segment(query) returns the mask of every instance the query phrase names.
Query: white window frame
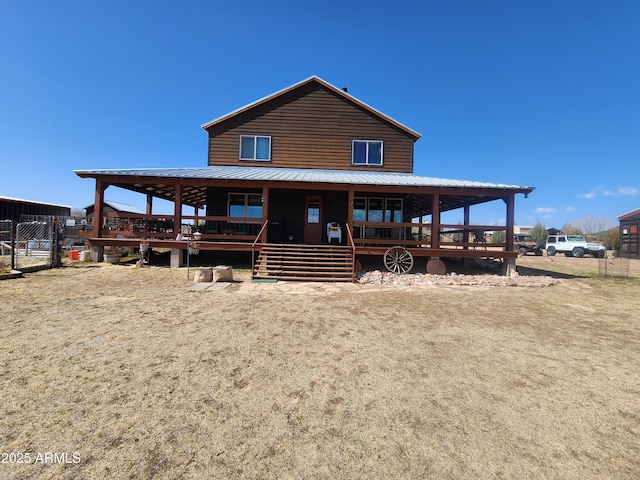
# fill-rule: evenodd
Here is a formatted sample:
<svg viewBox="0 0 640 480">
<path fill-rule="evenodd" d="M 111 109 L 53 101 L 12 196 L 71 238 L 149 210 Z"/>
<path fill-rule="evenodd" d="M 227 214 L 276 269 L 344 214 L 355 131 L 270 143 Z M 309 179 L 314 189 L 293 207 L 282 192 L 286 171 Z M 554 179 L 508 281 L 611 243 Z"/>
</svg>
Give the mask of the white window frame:
<svg viewBox="0 0 640 480">
<path fill-rule="evenodd" d="M 352 165 L 369 166 L 382 166 L 384 163 L 384 142 L 381 140 L 372 140 L 356 139 L 352 139 Z M 365 143 L 366 145 L 365 163 L 355 163 L 355 146 L 356 142 L 361 143 Z M 371 143 L 380 143 L 380 163 L 371 163 L 369 160 L 369 151 Z"/>
<path fill-rule="evenodd" d="M 245 161 L 271 162 L 271 157 L 272 137 L 267 135 L 240 135 L 239 144 L 239 159 Z M 265 138 L 269 140 L 269 150 L 267 159 L 256 158 L 258 149 L 257 147 L 258 139 Z M 242 143 L 245 138 L 253 139 L 253 157 L 242 157 Z"/>
</svg>

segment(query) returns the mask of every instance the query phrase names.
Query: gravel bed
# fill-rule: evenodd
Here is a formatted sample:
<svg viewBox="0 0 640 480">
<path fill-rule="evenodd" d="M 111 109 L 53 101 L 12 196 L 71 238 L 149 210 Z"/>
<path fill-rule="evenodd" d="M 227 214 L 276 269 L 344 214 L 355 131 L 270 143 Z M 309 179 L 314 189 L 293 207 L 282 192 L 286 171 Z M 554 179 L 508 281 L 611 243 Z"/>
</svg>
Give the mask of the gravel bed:
<svg viewBox="0 0 640 480">
<path fill-rule="evenodd" d="M 512 276 L 494 275 L 487 274 L 479 275 L 474 275 L 460 274 L 453 272 L 447 275 L 419 274 L 406 274 L 400 275 L 389 272 L 383 272 L 379 270 L 373 270 L 359 273 L 356 278 L 359 283 L 367 284 L 406 285 L 429 285 L 438 286 L 459 285 L 472 286 L 470 285 L 493 286 L 538 287 L 546 287 L 558 284 L 558 280 L 548 276 L 521 276 L 516 273 Z"/>
</svg>

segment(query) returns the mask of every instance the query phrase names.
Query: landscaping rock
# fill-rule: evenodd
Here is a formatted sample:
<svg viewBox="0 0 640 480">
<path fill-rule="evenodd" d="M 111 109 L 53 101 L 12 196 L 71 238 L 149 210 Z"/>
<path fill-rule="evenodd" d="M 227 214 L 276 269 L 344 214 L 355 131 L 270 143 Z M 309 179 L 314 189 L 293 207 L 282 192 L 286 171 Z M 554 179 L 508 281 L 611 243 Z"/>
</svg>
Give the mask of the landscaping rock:
<svg viewBox="0 0 640 480">
<path fill-rule="evenodd" d="M 511 277 L 507 277 L 502 275 L 472 275 L 460 274 L 453 272 L 447 275 L 421 274 L 406 274 L 400 275 L 389 272 L 382 272 L 377 270 L 358 273 L 356 280 L 360 283 L 366 284 L 411 285 L 434 285 L 438 286 L 455 285 L 511 286 L 532 287 L 546 287 L 558 284 L 557 280 L 549 276 L 526 276 L 516 275 Z"/>
</svg>

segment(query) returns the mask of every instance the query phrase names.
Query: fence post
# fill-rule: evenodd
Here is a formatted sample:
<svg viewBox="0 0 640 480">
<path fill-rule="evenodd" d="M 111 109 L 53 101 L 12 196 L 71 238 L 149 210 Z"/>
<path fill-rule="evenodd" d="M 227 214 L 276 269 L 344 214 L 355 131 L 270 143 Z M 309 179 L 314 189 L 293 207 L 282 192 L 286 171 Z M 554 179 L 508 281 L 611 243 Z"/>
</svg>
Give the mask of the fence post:
<svg viewBox="0 0 640 480">
<path fill-rule="evenodd" d="M 51 264 L 51 268 L 57 268 L 62 266 L 61 256 L 62 252 L 62 223 L 57 220 L 53 220 L 51 224 L 51 237 L 52 251 L 50 257 Z"/>
<path fill-rule="evenodd" d="M 11 256 L 11 270 L 15 270 L 15 239 L 16 235 L 15 234 L 15 230 L 17 226 L 13 219 L 12 221 L 11 219 L 10 228 L 10 234 Z"/>
</svg>

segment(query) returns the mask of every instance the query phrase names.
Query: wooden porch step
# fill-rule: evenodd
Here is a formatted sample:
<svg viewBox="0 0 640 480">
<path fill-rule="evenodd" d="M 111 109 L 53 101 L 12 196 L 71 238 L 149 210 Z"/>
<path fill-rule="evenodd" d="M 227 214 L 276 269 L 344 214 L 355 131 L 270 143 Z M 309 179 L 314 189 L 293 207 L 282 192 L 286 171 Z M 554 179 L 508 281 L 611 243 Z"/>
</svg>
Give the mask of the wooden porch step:
<svg viewBox="0 0 640 480">
<path fill-rule="evenodd" d="M 271 244 L 261 245 L 259 256 L 253 267 L 253 277 L 259 279 L 270 279 L 300 281 L 353 281 L 354 263 L 353 250 L 349 247 L 333 245 Z"/>
</svg>

